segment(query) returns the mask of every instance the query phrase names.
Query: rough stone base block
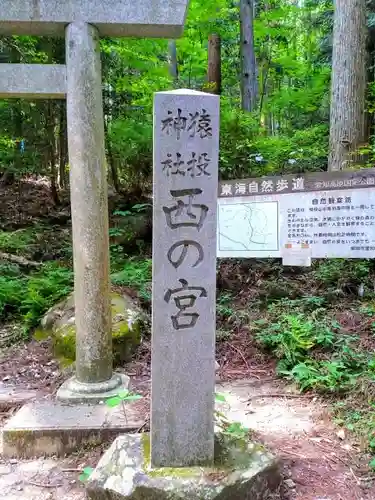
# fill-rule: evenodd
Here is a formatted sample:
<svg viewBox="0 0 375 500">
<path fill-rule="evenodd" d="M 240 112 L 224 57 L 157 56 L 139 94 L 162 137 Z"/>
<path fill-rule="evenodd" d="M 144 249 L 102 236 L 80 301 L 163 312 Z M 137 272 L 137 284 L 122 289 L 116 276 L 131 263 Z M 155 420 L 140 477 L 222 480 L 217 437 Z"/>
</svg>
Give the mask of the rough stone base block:
<svg viewBox="0 0 375 500">
<path fill-rule="evenodd" d="M 25 405 L 7 422 L 2 431 L 2 453 L 5 458 L 30 458 L 38 456 L 50 456 L 54 455 L 61 456 L 85 446 L 97 444 L 126 432 L 135 431 L 144 424 L 143 415 L 139 416 L 135 409 L 131 405 L 127 406 L 125 415 L 120 407 L 116 408 L 109 408 L 105 405 L 79 405 L 71 406 L 53 401 L 38 402 Z"/>
<path fill-rule="evenodd" d="M 278 461 L 260 446 L 243 441 L 231 442 L 217 435 L 215 464 L 211 467 L 171 468 L 150 469 L 150 451 L 149 434 L 136 434 L 119 436 L 102 458 L 87 483 L 87 497 L 92 500 L 210 500 L 268 500 L 273 492 L 278 490 L 281 480 Z"/>
</svg>

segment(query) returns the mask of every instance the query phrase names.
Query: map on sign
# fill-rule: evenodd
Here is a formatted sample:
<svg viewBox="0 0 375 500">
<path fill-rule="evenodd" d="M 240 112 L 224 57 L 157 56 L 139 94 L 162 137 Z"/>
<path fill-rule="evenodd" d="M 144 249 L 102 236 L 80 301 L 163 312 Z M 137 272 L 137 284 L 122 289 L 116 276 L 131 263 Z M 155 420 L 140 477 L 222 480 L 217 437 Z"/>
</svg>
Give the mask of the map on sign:
<svg viewBox="0 0 375 500">
<path fill-rule="evenodd" d="M 219 229 L 218 242 L 218 253 L 223 252 L 227 255 L 233 252 L 236 255 L 250 252 L 255 255 L 266 256 L 279 251 L 279 229 L 278 216 L 279 210 L 277 201 L 265 201 L 255 202 L 245 201 L 247 202 L 229 203 L 223 203 L 218 205 L 218 225 Z"/>
</svg>

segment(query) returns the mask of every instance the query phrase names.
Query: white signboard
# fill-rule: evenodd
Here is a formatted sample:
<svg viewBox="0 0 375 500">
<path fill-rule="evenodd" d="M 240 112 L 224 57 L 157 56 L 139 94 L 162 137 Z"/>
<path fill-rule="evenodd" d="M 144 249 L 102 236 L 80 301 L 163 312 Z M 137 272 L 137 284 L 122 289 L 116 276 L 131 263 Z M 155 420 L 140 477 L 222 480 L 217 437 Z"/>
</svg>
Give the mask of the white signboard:
<svg viewBox="0 0 375 500">
<path fill-rule="evenodd" d="M 309 265 L 311 258 L 373 258 L 375 254 L 375 181 L 373 169 L 356 172 L 335 174 L 345 179 L 339 181 L 342 189 L 335 189 L 338 183 L 333 174 L 312 174 L 311 178 L 300 177 L 297 193 L 288 177 L 284 180 L 285 192 L 278 191 L 276 187 L 282 185 L 279 178 L 273 181 L 274 189 L 269 193 L 250 193 L 248 188 L 245 197 L 236 191 L 236 186 L 265 185 L 265 180 L 235 181 L 229 184 L 221 184 L 218 203 L 218 257 L 252 258 L 282 257 L 287 262 L 291 261 L 298 265 Z M 315 186 L 325 184 L 329 189 L 314 190 Z"/>
</svg>

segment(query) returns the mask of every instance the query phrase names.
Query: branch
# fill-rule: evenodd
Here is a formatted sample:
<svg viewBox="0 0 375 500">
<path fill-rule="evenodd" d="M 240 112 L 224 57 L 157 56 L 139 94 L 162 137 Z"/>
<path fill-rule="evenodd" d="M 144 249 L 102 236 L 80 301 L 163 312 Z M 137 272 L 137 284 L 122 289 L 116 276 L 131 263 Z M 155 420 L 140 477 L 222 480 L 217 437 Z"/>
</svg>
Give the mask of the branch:
<svg viewBox="0 0 375 500">
<path fill-rule="evenodd" d="M 0 260 L 6 260 L 17 264 L 21 266 L 38 268 L 42 266 L 42 263 L 33 261 L 31 261 L 23 257 L 11 254 L 0 252 Z"/>
</svg>

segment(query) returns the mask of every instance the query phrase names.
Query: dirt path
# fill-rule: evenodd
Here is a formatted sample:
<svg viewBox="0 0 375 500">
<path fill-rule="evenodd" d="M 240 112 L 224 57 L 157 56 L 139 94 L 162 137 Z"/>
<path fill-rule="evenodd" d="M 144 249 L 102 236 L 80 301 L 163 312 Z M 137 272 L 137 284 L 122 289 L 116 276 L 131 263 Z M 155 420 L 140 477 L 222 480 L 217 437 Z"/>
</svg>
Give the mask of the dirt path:
<svg viewBox="0 0 375 500">
<path fill-rule="evenodd" d="M 375 500 L 375 482 L 369 477 L 365 458 L 360 459 L 359 449 L 345 436 L 341 435 L 331 422 L 328 405 L 320 399 L 296 394 L 285 383 L 274 378 L 272 368 L 253 370 L 253 378 L 218 383 L 217 391 L 226 394 L 229 415 L 232 420 L 240 421 L 254 432 L 254 438 L 260 440 L 283 461 L 285 479 L 279 500 Z M 109 446 L 107 442 L 99 448 L 79 452 L 63 460 L 51 459 L 42 459 L 30 461 L 7 461 L 0 458 L 0 486 L 1 498 L 8 500 L 84 500 L 84 486 L 78 481 L 79 471 L 86 466 L 95 466 L 104 450 Z M 50 397 L 63 380 L 57 364 L 51 357 L 48 344 L 37 344 L 32 342 L 24 346 L 18 346 L 8 350 L 6 354 L 0 361 L 0 388 L 12 385 L 20 390 L 34 393 L 36 398 Z M 149 387 L 149 363 L 138 362 L 139 370 L 128 368 L 128 373 L 142 372 L 142 377 L 134 380 L 135 389 L 147 394 Z M 4 405 L 0 389 L 0 420 L 6 420 L 15 409 Z M 224 377 L 233 376 L 234 367 L 228 364 L 227 369 L 220 375 Z"/>
<path fill-rule="evenodd" d="M 250 379 L 226 383 L 217 388 L 224 393 L 231 408 L 229 414 L 233 420 L 238 420 L 254 431 L 255 435 L 259 439 L 281 459 L 284 465 L 284 475 L 285 479 L 281 494 L 281 499 L 326 500 L 375 500 L 375 482 L 370 479 L 366 470 L 365 463 L 361 463 L 358 451 L 354 445 L 334 427 L 330 420 L 327 406 L 317 398 L 296 395 L 284 384 L 275 380 Z"/>
<path fill-rule="evenodd" d="M 81 500 L 85 499 L 84 488 L 77 480 L 77 472 L 63 472 L 63 463 L 52 459 L 41 459 L 32 461 L 10 461 L 0 463 L 0 489 L 2 497 L 5 500 Z"/>
<path fill-rule="evenodd" d="M 283 384 L 275 380 L 250 379 L 224 383 L 217 386 L 217 390 L 225 394 L 230 409 L 228 413 L 233 420 L 240 421 L 254 431 L 254 436 L 260 440 L 278 456 L 282 459 L 285 480 L 280 495 L 280 500 L 369 500 L 375 498 L 375 484 L 361 472 L 362 467 L 358 457 L 358 450 L 346 438 L 342 439 L 337 435 L 337 431 L 329 421 L 327 407 L 317 399 L 306 397 L 297 397 Z M 5 500 L 84 500 L 84 488 L 78 480 L 79 470 L 86 466 L 95 466 L 105 446 L 101 449 L 90 450 L 73 455 L 64 460 L 50 459 L 42 459 L 31 461 L 1 460 L 0 465 L 0 490 Z"/>
</svg>

